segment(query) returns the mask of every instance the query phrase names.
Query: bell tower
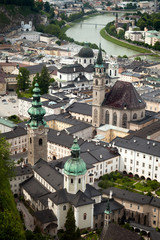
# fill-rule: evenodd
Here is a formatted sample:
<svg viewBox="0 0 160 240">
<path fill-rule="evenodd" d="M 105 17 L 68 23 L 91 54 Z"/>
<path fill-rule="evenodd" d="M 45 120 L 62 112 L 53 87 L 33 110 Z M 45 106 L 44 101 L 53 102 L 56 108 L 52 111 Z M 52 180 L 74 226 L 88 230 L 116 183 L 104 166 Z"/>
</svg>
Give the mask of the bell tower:
<svg viewBox="0 0 160 240">
<path fill-rule="evenodd" d="M 80 189 L 83 193 L 85 191 L 86 187 L 86 171 L 87 173 L 86 165 L 83 159 L 80 158 L 80 148 L 77 142 L 77 139 L 75 139 L 73 144 L 71 148 L 71 158 L 69 158 L 66 162 L 64 166 L 64 188 L 66 188 L 67 192 L 74 194 L 76 194 Z"/>
<path fill-rule="evenodd" d="M 101 45 L 100 44 L 97 60 L 95 67 L 95 72 L 93 78 L 93 93 L 92 110 L 92 126 L 95 127 L 99 127 L 102 122 L 102 109 L 101 107 L 104 100 L 105 94 L 105 90 L 106 74 L 106 70 L 103 64 L 102 53 L 101 49 Z"/>
<path fill-rule="evenodd" d="M 43 118 L 46 112 L 44 108 L 43 109 L 42 104 L 40 100 L 40 91 L 38 83 L 36 83 L 34 88 L 33 91 L 33 98 L 32 105 L 28 110 L 29 116 L 30 114 L 30 119 L 27 127 L 28 143 L 28 161 L 32 166 L 41 158 L 46 161 L 47 161 L 47 136 L 48 130 L 47 125 Z"/>
</svg>

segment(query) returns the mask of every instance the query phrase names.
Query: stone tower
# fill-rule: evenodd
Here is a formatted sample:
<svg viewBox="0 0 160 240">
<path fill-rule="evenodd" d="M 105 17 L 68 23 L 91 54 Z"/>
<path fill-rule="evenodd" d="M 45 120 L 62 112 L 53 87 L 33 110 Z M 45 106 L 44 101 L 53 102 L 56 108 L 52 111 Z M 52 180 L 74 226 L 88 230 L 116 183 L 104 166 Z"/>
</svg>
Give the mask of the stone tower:
<svg viewBox="0 0 160 240">
<path fill-rule="evenodd" d="M 80 148 L 77 142 L 77 139 L 75 139 L 73 144 L 71 148 L 71 158 L 69 158 L 66 162 L 64 166 L 64 188 L 66 188 L 67 192 L 69 193 L 76 194 L 80 189 L 83 193 L 85 191 L 86 187 L 86 173 L 87 171 L 85 162 L 80 157 Z"/>
<path fill-rule="evenodd" d="M 103 64 L 101 46 L 100 46 L 98 54 L 97 61 L 95 67 L 95 71 L 93 79 L 93 93 L 92 110 L 92 126 L 95 127 L 99 127 L 101 123 L 102 119 L 102 110 L 101 106 L 104 100 L 105 96 L 105 92 L 106 74 L 106 70 Z"/>
<path fill-rule="evenodd" d="M 36 83 L 34 88 L 33 91 L 33 98 L 32 105 L 29 109 L 28 112 L 30 116 L 30 119 L 27 127 L 28 143 L 28 161 L 32 166 L 41 158 L 46 161 L 47 161 L 47 136 L 48 130 L 47 125 L 43 118 L 46 112 L 44 108 L 43 109 L 42 104 L 40 100 L 40 91 L 38 83 Z"/>
</svg>

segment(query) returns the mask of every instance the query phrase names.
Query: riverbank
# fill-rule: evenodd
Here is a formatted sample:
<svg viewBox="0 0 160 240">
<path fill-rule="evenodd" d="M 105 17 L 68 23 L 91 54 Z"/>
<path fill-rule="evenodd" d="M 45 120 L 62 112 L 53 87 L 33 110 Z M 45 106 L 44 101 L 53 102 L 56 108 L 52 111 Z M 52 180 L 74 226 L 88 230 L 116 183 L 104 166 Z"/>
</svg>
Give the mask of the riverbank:
<svg viewBox="0 0 160 240">
<path fill-rule="evenodd" d="M 105 30 L 105 28 L 104 28 L 100 30 L 100 35 L 105 39 L 113 43 L 122 47 L 124 47 L 138 52 L 143 53 L 153 53 L 150 50 L 133 45 L 135 44 L 130 44 L 127 42 L 123 40 L 120 40 L 108 34 Z"/>
</svg>

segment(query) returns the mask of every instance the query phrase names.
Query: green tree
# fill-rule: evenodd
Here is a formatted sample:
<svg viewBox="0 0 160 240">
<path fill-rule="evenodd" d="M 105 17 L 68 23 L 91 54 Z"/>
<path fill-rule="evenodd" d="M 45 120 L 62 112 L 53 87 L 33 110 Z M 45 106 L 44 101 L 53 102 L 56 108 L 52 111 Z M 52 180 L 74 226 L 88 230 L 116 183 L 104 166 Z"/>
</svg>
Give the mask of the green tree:
<svg viewBox="0 0 160 240">
<path fill-rule="evenodd" d="M 158 31 L 160 30 L 160 20 L 156 19 L 153 21 L 154 28 Z"/>
<path fill-rule="evenodd" d="M 29 88 L 30 84 L 29 77 L 29 72 L 26 68 L 22 67 L 19 69 L 19 73 L 16 79 L 17 79 L 17 81 L 18 89 L 24 91 Z"/>
<path fill-rule="evenodd" d="M 43 66 L 41 73 L 42 74 L 37 73 L 32 83 L 32 88 L 33 88 L 36 81 L 39 85 L 40 91 L 41 89 L 41 94 L 43 94 L 48 93 L 49 85 L 50 83 L 54 81 L 51 77 L 50 79 L 50 74 L 49 74 L 46 66 Z"/>
<path fill-rule="evenodd" d="M 15 240 L 20 239 L 25 240 L 25 236 L 24 233 L 20 219 L 14 200 L 13 195 L 11 192 L 10 186 L 8 178 L 12 176 L 13 176 L 13 163 L 10 159 L 10 155 L 9 150 L 10 146 L 6 140 L 0 134 L 0 177 L 1 181 L 0 188 L 0 239 L 3 240 Z"/>
<path fill-rule="evenodd" d="M 50 4 L 47 2 L 45 2 L 44 5 L 44 9 L 46 12 L 50 12 Z"/>
<path fill-rule="evenodd" d="M 64 239 L 67 240 L 73 240 L 75 239 L 76 229 L 75 220 L 74 213 L 72 209 L 72 207 L 70 207 L 67 213 L 65 225 L 65 230 L 66 228 L 64 235 Z"/>
</svg>

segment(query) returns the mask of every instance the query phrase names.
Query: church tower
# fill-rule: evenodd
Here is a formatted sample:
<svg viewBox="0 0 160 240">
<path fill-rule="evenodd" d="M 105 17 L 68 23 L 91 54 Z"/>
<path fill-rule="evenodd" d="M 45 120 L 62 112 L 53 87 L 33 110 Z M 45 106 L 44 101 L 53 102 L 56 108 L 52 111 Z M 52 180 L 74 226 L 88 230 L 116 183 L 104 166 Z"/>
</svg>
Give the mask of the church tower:
<svg viewBox="0 0 160 240">
<path fill-rule="evenodd" d="M 101 46 L 100 46 L 98 54 L 97 61 L 95 67 L 95 71 L 93 79 L 93 93 L 92 110 L 92 126 L 95 127 L 99 127 L 102 122 L 102 110 L 101 106 L 104 100 L 105 94 L 106 73 L 106 70 L 103 64 Z"/>
<path fill-rule="evenodd" d="M 112 219 L 111 220 L 112 215 L 112 211 L 110 210 L 110 206 L 109 199 L 108 199 L 106 208 L 104 212 L 104 226 L 108 226 L 109 225 L 109 221 L 110 223 Z"/>
<path fill-rule="evenodd" d="M 27 127 L 28 143 L 28 161 L 32 166 L 41 158 L 46 161 L 47 161 L 47 136 L 48 130 L 47 125 L 43 118 L 46 112 L 44 108 L 43 109 L 42 104 L 40 100 L 40 91 L 38 83 L 36 83 L 34 88 L 33 91 L 33 98 L 32 105 L 29 109 L 28 112 L 30 116 L 30 119 Z"/>
<path fill-rule="evenodd" d="M 76 194 L 80 189 L 83 193 L 85 191 L 86 187 L 86 173 L 87 171 L 85 162 L 80 157 L 80 148 L 77 142 L 77 139 L 75 139 L 73 144 L 71 148 L 71 158 L 69 158 L 66 162 L 64 166 L 64 188 L 66 188 L 67 192 L 69 193 Z"/>
</svg>

